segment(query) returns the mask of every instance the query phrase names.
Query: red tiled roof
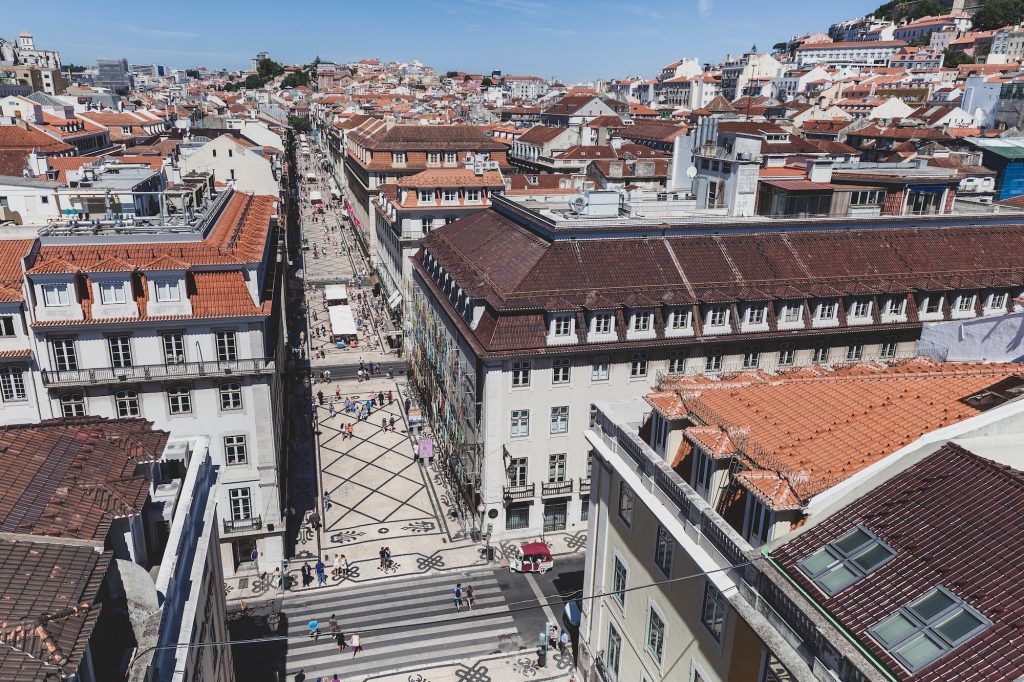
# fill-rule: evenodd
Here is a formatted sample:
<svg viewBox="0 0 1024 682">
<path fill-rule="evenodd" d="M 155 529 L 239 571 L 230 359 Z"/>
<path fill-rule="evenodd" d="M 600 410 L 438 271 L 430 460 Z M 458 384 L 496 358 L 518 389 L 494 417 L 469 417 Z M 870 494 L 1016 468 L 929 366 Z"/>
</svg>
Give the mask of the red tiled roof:
<svg viewBox="0 0 1024 682">
<path fill-rule="evenodd" d="M 533 144 L 543 144 L 556 138 L 560 135 L 568 132 L 569 129 L 536 125 L 529 129 L 518 138 L 518 141 Z"/>
<path fill-rule="evenodd" d="M 47 245 L 41 247 L 29 269 L 29 274 L 85 271 L 94 266 L 113 257 L 125 263 L 128 269 L 148 269 L 149 265 L 163 263 L 165 258 L 175 259 L 188 267 L 199 265 L 256 263 L 262 261 L 270 228 L 270 217 L 275 211 L 276 197 L 264 195 L 252 195 L 236 192 L 229 200 L 217 222 L 205 241 L 197 243 L 138 243 L 122 245 Z"/>
<path fill-rule="evenodd" d="M 687 376 L 663 380 L 662 389 L 674 388 L 677 400 L 709 426 L 743 430 L 743 461 L 751 470 L 771 472 L 750 474 L 742 482 L 767 502 L 791 505 L 783 488 L 787 488 L 797 501 L 805 501 L 927 433 L 977 415 L 980 410 L 963 400 L 1009 377 L 1024 373 L 1024 368 L 1013 363 L 978 365 L 946 363 L 917 359 L 887 367 L 866 363 L 814 376 L 782 374 L 778 376 L 751 375 L 749 380 L 735 379 L 721 383 L 692 383 Z"/>
<path fill-rule="evenodd" d="M 103 606 L 105 578 L 114 555 L 110 552 L 99 553 L 92 547 L 2 539 L 0 543 L 0 564 L 3 568 L 4 582 L 0 586 L 0 670 L 0 678 L 8 680 L 64 679 L 75 674 L 82 662 Z"/>
<path fill-rule="evenodd" d="M 919 682 L 1014 680 L 1024 675 L 1024 663 L 1020 643 L 1020 626 L 1024 618 L 1024 571 L 1020 559 L 1024 538 L 1024 476 L 1020 471 L 992 462 L 951 443 L 902 472 L 771 553 L 789 575 L 848 632 L 903 680 Z M 876 624 L 940 584 L 984 615 L 992 624 L 976 636 L 911 675 L 867 632 Z M 798 563 L 861 523 L 896 551 L 893 559 L 832 597 L 823 594 L 798 567 Z"/>
<path fill-rule="evenodd" d="M 0 532 L 54 536 L 81 539 L 103 544 L 112 521 L 116 518 L 141 514 L 149 492 L 149 482 L 145 475 L 135 474 L 137 464 L 159 460 L 169 434 L 152 428 L 152 423 L 141 419 L 108 420 L 90 417 L 45 421 L 37 425 L 0 427 L 0 469 L 6 472 L 4 485 L 0 490 Z"/>
<path fill-rule="evenodd" d="M 22 286 L 23 282 L 23 275 L 21 261 L 29 252 L 36 241 L 31 239 L 22 239 L 18 240 L 0 240 L 0 302 L 11 302 L 23 300 Z"/>
</svg>

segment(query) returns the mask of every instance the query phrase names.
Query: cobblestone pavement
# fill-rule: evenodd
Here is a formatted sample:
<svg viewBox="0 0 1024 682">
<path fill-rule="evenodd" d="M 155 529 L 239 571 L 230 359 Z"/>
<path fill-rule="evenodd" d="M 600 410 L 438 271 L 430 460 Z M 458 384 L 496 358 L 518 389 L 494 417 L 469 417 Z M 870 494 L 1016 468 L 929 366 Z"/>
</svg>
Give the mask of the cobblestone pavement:
<svg viewBox="0 0 1024 682">
<path fill-rule="evenodd" d="M 432 465 L 415 461 L 414 445 L 420 437 L 429 437 L 429 429 L 410 431 L 405 412 L 406 399 L 416 405 L 416 396 L 410 394 L 403 359 L 388 347 L 384 337 L 391 326 L 382 304 L 362 282 L 369 270 L 338 200 L 330 203 L 325 214 L 315 216 L 307 200 L 309 190 L 319 190 L 325 198 L 331 196 L 328 186 L 303 183 L 300 193 L 301 223 L 306 244 L 301 281 L 290 283 L 304 292 L 309 333 L 303 338 L 293 338 L 295 356 L 309 358 L 311 367 L 308 383 L 292 380 L 297 389 L 291 400 L 309 400 L 315 417 L 309 421 L 316 452 L 308 452 L 303 443 L 292 443 L 293 456 L 309 459 L 295 483 L 305 491 L 314 485 L 316 504 L 298 513 L 294 523 L 295 551 L 287 567 L 289 592 L 323 589 L 315 581 L 303 586 L 300 573 L 303 564 L 315 565 L 319 556 L 328 566 L 327 588 L 413 575 L 488 567 L 485 545 L 471 540 L 472 521 L 457 514 L 447 480 Z M 350 305 L 364 322 L 356 349 L 339 349 L 316 329 L 330 326 L 323 303 L 324 287 L 335 282 L 349 285 Z M 281 587 L 270 585 L 271 579 L 242 573 L 227 582 L 228 599 L 235 600 L 281 595 Z M 582 553 L 586 543 L 586 531 L 545 535 L 554 553 Z M 363 404 L 382 393 L 385 400 L 372 403 L 365 420 L 345 409 L 346 401 Z M 389 547 L 395 564 L 388 572 L 380 569 L 380 548 Z M 350 569 L 345 574 L 331 571 L 336 555 L 344 555 Z M 496 561 L 501 561 L 519 541 L 495 546 Z M 367 381 L 356 378 L 357 369 L 371 367 L 378 369 Z M 300 177 L 305 177 L 308 166 L 300 160 Z M 314 529 L 313 514 L 319 515 L 319 528 Z M 320 375 L 326 369 L 331 378 Z"/>
</svg>

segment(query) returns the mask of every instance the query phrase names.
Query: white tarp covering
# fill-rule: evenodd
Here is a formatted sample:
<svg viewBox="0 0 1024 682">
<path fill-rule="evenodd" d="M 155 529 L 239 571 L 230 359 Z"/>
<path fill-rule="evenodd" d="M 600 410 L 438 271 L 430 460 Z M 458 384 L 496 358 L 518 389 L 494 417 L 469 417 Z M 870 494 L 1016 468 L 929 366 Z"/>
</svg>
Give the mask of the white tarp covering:
<svg viewBox="0 0 1024 682">
<path fill-rule="evenodd" d="M 345 304 L 348 302 L 347 289 L 345 285 L 329 285 L 325 287 L 325 299 L 328 303 L 328 305 Z"/>
<path fill-rule="evenodd" d="M 309 195 L 310 203 L 314 204 L 318 203 L 322 203 L 322 196 L 321 192 L 317 191 L 312 191 Z"/>
<path fill-rule="evenodd" d="M 345 336 L 355 336 L 357 333 L 357 327 L 351 307 L 347 305 L 328 306 L 332 334 L 336 337 Z"/>
<path fill-rule="evenodd" d="M 401 294 L 398 292 L 393 292 L 388 299 L 388 304 L 389 308 L 394 309 L 401 302 L 402 298 Z"/>
</svg>

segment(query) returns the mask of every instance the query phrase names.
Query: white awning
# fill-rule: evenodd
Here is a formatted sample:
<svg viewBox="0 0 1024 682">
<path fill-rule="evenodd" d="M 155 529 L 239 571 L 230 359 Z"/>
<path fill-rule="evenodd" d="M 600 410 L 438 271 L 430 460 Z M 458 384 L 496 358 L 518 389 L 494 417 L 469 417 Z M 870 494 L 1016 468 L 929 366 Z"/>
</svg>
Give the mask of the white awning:
<svg viewBox="0 0 1024 682">
<path fill-rule="evenodd" d="M 347 288 L 343 285 L 329 285 L 325 287 L 325 299 L 329 305 L 348 304 Z"/>
<path fill-rule="evenodd" d="M 388 304 L 389 308 L 394 309 L 399 305 L 402 300 L 402 295 L 398 292 L 394 292 L 389 296 L 388 300 Z"/>
<path fill-rule="evenodd" d="M 356 324 L 352 310 L 348 305 L 328 306 L 332 334 L 336 337 L 343 336 L 355 336 L 357 332 Z"/>
</svg>

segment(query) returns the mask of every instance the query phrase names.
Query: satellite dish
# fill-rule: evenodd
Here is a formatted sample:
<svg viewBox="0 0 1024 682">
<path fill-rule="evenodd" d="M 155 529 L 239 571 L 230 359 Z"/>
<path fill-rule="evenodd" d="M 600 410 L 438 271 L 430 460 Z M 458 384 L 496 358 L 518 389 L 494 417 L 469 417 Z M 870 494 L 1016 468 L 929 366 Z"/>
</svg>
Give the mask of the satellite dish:
<svg viewBox="0 0 1024 682">
<path fill-rule="evenodd" d="M 692 179 L 696 177 L 698 173 L 696 166 L 691 166 L 686 169 L 686 174 L 688 178 Z"/>
<path fill-rule="evenodd" d="M 572 213 L 579 214 L 586 208 L 588 202 L 586 197 L 582 195 L 576 197 L 569 202 L 569 208 Z"/>
</svg>

